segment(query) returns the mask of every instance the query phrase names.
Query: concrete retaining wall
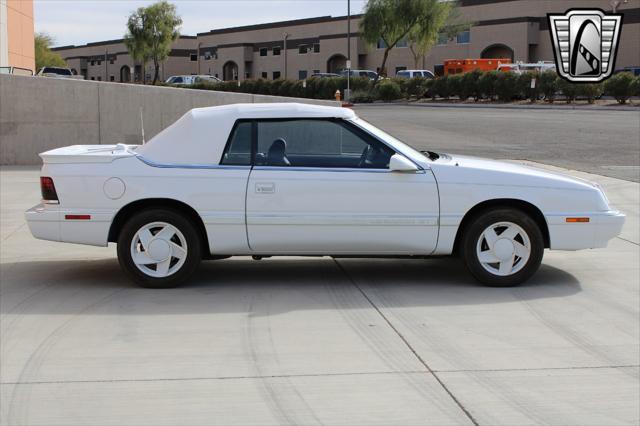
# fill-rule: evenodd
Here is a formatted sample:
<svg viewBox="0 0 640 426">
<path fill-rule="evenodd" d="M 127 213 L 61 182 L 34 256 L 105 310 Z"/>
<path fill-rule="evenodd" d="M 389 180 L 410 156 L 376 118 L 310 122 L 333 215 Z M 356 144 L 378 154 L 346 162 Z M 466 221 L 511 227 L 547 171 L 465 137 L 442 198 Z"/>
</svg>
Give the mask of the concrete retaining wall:
<svg viewBox="0 0 640 426">
<path fill-rule="evenodd" d="M 148 86 L 91 81 L 4 75 L 0 74 L 0 165 L 29 165 L 40 164 L 38 153 L 58 147 L 77 144 L 103 144 L 126 143 L 135 144 L 141 142 L 140 107 L 143 115 L 145 136 L 148 140 L 192 108 L 237 103 L 278 102 L 298 102 L 337 106 L 338 102 L 293 98 Z"/>
</svg>

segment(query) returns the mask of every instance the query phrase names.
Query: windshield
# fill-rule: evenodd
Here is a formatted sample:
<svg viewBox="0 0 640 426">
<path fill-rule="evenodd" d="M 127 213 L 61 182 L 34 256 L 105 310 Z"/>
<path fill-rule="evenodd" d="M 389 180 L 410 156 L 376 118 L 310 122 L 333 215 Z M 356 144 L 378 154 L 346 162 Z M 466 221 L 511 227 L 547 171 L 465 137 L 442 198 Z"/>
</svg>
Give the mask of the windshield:
<svg viewBox="0 0 640 426">
<path fill-rule="evenodd" d="M 386 142 L 390 146 L 415 162 L 424 162 L 429 159 L 428 157 L 398 139 L 360 118 L 356 118 L 352 120 L 352 122 L 366 131 L 378 138 Z"/>
</svg>

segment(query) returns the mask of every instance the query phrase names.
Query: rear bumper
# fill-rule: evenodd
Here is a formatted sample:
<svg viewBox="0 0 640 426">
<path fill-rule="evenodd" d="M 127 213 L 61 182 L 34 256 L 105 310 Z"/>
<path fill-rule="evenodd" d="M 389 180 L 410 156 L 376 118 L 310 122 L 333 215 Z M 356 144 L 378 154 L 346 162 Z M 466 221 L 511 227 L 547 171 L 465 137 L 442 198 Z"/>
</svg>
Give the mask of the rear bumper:
<svg viewBox="0 0 640 426">
<path fill-rule="evenodd" d="M 562 215 L 546 217 L 549 225 L 550 241 L 550 248 L 554 250 L 577 250 L 591 248 L 602 248 L 606 247 L 609 241 L 619 235 L 625 222 L 625 215 L 618 211 L 608 211 L 570 216 L 583 216 L 591 218 L 589 223 L 566 223 L 566 219 L 567 215 Z"/>
<path fill-rule="evenodd" d="M 107 246 L 108 235 L 113 214 L 108 212 L 67 211 L 61 209 L 59 205 L 49 204 L 38 204 L 25 212 L 25 218 L 32 234 L 37 239 L 100 246 Z M 69 215 L 90 215 L 90 220 L 77 220 L 65 218 Z"/>
</svg>

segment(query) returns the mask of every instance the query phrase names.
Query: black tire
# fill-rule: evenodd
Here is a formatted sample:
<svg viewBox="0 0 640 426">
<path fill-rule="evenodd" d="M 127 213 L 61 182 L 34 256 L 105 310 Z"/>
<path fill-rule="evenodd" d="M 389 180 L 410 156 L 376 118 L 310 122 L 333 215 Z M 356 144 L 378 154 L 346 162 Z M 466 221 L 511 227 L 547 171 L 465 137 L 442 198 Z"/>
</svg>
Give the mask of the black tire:
<svg viewBox="0 0 640 426">
<path fill-rule="evenodd" d="M 478 281 L 488 286 L 499 287 L 507 287 L 521 284 L 531 277 L 538 269 L 542 261 L 544 250 L 544 238 L 539 226 L 530 216 L 520 210 L 507 208 L 499 208 L 485 211 L 475 216 L 465 228 L 462 238 L 462 255 L 469 271 Z M 485 268 L 479 258 L 477 251 L 479 241 L 482 237 L 481 245 L 487 244 L 487 240 L 482 235 L 486 229 L 501 222 L 509 222 L 519 226 L 526 233 L 530 243 L 529 259 L 521 266 L 517 256 L 513 269 L 520 268 L 514 273 L 504 276 L 494 274 Z M 516 238 L 523 239 L 520 234 Z M 500 267 L 496 264 L 495 268 Z"/>
<path fill-rule="evenodd" d="M 148 288 L 170 288 L 183 284 L 196 271 L 201 260 L 202 247 L 198 232 L 188 219 L 178 212 L 168 209 L 153 208 L 141 211 L 128 219 L 121 230 L 118 238 L 117 247 L 118 259 L 122 268 L 138 285 Z M 186 241 L 186 257 L 183 264 L 176 271 L 165 277 L 157 277 L 151 276 L 142 271 L 134 262 L 131 251 L 132 240 L 138 231 L 144 226 L 156 222 L 163 222 L 171 225 L 178 229 Z M 178 263 L 176 258 L 172 258 L 171 262 Z"/>
</svg>

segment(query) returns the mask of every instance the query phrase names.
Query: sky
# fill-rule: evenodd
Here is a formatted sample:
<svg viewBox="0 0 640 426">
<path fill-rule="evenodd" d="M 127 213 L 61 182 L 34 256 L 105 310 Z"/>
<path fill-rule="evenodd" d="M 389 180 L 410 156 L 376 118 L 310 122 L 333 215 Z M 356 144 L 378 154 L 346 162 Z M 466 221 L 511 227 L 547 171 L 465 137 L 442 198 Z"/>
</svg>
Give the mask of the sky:
<svg viewBox="0 0 640 426">
<path fill-rule="evenodd" d="M 347 14 L 347 0 L 170 0 L 175 4 L 183 22 L 180 32 L 185 35 L 194 35 L 214 29 L 328 15 L 342 16 Z M 35 28 L 36 32 L 45 32 L 54 38 L 53 46 L 72 45 L 79 45 L 97 41 L 122 38 L 125 32 L 127 18 L 137 7 L 150 5 L 153 1 L 133 0 L 34 0 Z M 367 0 L 351 0 L 351 14 L 361 13 Z"/>
</svg>

